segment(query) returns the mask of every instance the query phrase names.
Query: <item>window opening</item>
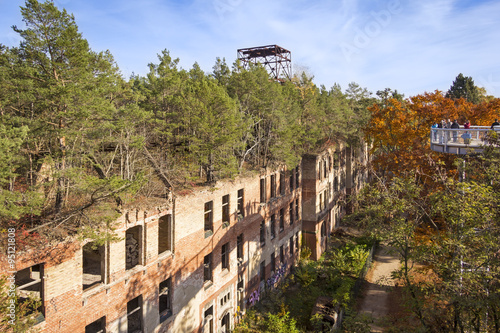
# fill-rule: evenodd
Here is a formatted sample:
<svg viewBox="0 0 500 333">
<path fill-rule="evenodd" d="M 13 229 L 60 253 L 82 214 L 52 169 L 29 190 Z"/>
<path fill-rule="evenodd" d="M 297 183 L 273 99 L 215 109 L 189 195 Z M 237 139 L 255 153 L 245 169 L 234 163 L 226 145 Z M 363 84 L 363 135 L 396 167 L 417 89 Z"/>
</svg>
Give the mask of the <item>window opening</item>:
<svg viewBox="0 0 500 333">
<path fill-rule="evenodd" d="M 37 316 L 34 324 L 44 321 L 44 307 L 43 279 L 43 264 L 37 264 L 19 271 L 15 274 L 15 283 L 17 287 L 17 295 L 19 298 L 19 303 L 21 304 L 31 299 L 40 300 L 40 306 L 36 308 L 31 307 L 27 310 L 27 314 L 31 314 L 35 312 L 39 312 Z"/>
<path fill-rule="evenodd" d="M 210 306 L 209 308 L 205 310 L 204 315 L 204 319 L 205 325 L 204 323 L 204 328 L 203 332 L 206 333 L 213 333 L 213 306 Z"/>
<path fill-rule="evenodd" d="M 172 312 L 172 305 L 171 301 L 172 297 L 171 293 L 172 293 L 171 289 L 172 287 L 171 278 L 168 278 L 159 284 L 159 308 L 160 322 L 164 321 L 171 316 Z"/>
<path fill-rule="evenodd" d="M 83 261 L 82 265 L 83 271 L 83 290 L 85 290 L 100 283 L 104 282 L 104 274 L 105 269 L 104 264 L 104 246 L 97 246 L 92 242 L 84 245 L 82 249 L 82 253 Z"/>
<path fill-rule="evenodd" d="M 205 203 L 204 208 L 204 225 L 205 237 L 207 237 L 213 234 L 213 201 L 210 201 Z"/>
<path fill-rule="evenodd" d="M 279 227 L 281 233 L 284 229 L 284 212 L 283 207 L 281 210 L 280 208 L 279 215 Z"/>
<path fill-rule="evenodd" d="M 159 217 L 158 230 L 158 254 L 168 251 L 173 251 L 172 244 L 172 215 L 170 214 Z"/>
<path fill-rule="evenodd" d="M 276 235 L 275 224 L 275 214 L 272 214 L 271 216 L 270 227 L 271 239 L 274 239 Z"/>
<path fill-rule="evenodd" d="M 282 171 L 280 172 L 279 187 L 279 191 L 280 195 L 284 195 L 285 193 L 285 175 L 284 171 Z"/>
<path fill-rule="evenodd" d="M 221 322 L 221 333 L 226 333 L 230 332 L 230 313 L 228 312 L 222 317 Z"/>
<path fill-rule="evenodd" d="M 228 195 L 224 195 L 222 198 L 222 217 L 223 227 L 225 227 L 229 226 L 230 222 L 230 216 L 229 193 Z"/>
<path fill-rule="evenodd" d="M 237 258 L 239 263 L 243 262 L 243 256 L 244 258 L 243 249 L 243 234 L 241 234 L 237 236 Z"/>
<path fill-rule="evenodd" d="M 295 169 L 295 187 L 298 188 L 299 188 L 300 181 L 299 178 L 299 167 L 298 165 Z"/>
<path fill-rule="evenodd" d="M 142 332 L 142 296 L 138 296 L 127 303 L 127 315 L 128 333 L 133 333 Z"/>
<path fill-rule="evenodd" d="M 260 181 L 260 203 L 265 203 L 266 201 L 266 180 L 265 178 L 261 178 Z"/>
<path fill-rule="evenodd" d="M 245 215 L 244 210 L 244 189 L 240 189 L 237 193 L 238 198 L 237 199 L 237 205 L 238 215 L 242 217 L 246 216 Z"/>
<path fill-rule="evenodd" d="M 85 326 L 85 333 L 104 333 L 105 331 L 106 322 L 105 317 L 106 316 L 102 317 L 90 324 Z"/>
<path fill-rule="evenodd" d="M 276 176 L 277 175 L 273 174 L 271 176 L 271 194 L 270 198 L 272 198 L 276 197 Z"/>
<path fill-rule="evenodd" d="M 264 246 L 265 244 L 265 221 L 263 220 L 260 225 L 260 240 L 261 246 Z"/>
<path fill-rule="evenodd" d="M 141 264 L 142 248 L 141 249 L 142 241 L 141 243 L 142 227 L 140 226 L 134 226 L 136 227 L 129 228 L 126 232 L 126 238 L 125 242 L 126 250 L 126 270 L 132 269 L 134 267 Z"/>
<path fill-rule="evenodd" d="M 222 245 L 221 250 L 221 259 L 222 269 L 229 269 L 229 243 L 226 243 Z"/>
<path fill-rule="evenodd" d="M 212 252 L 204 257 L 204 282 L 212 281 Z"/>
</svg>

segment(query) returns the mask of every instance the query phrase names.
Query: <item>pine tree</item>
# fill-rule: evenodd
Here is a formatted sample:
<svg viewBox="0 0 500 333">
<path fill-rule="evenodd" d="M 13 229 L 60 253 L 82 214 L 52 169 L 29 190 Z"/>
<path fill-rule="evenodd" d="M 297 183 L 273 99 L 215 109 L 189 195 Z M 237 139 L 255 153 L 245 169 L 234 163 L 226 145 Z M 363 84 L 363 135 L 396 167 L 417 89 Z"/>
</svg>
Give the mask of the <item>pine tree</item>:
<svg viewBox="0 0 500 333">
<path fill-rule="evenodd" d="M 472 77 L 468 77 L 460 73 L 453 82 L 450 88 L 447 92 L 445 96 L 447 98 L 456 99 L 463 98 L 470 102 L 474 104 L 478 104 L 481 100 L 481 95 L 479 89 L 475 85 Z"/>
</svg>

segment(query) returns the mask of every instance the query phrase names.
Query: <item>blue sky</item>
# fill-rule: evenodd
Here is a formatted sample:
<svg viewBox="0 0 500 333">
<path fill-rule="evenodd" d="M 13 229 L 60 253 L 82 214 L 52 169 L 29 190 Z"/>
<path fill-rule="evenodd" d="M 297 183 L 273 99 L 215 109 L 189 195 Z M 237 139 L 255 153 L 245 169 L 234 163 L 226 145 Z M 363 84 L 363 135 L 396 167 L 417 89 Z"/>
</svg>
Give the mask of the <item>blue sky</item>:
<svg viewBox="0 0 500 333">
<path fill-rule="evenodd" d="M 148 72 L 147 63 L 157 62 L 157 54 L 167 48 L 173 57 L 179 57 L 182 68 L 189 69 L 196 61 L 206 73 L 211 71 L 217 57 L 225 58 L 230 65 L 237 57 L 237 49 L 272 44 L 277 44 L 291 51 L 294 70 L 305 70 L 315 77 L 314 82 L 329 88 L 336 82 L 344 89 L 353 81 L 373 92 L 389 87 L 410 96 L 437 89 L 446 91 L 459 73 L 472 77 L 477 85 L 486 88 L 488 94 L 500 97 L 500 1 L 444 0 L 421 0 L 417 1 L 399 0 L 364 0 L 204 0 L 184 1 L 162 0 L 55 0 L 56 5 L 73 13 L 80 31 L 89 42 L 92 49 L 99 51 L 109 49 L 114 56 L 124 76 L 128 78 L 132 72 L 143 75 Z M 17 0 L 0 0 L 0 43 L 10 46 L 18 45 L 19 39 L 10 27 L 14 25 L 23 26 L 19 9 L 25 2 Z"/>
</svg>

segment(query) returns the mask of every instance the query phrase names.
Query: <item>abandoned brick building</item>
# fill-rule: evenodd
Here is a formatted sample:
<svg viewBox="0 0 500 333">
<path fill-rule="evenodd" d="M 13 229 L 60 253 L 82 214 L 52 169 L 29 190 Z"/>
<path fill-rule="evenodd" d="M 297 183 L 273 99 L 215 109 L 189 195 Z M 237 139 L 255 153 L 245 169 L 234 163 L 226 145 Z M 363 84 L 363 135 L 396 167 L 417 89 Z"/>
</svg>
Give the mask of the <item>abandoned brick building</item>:
<svg viewBox="0 0 500 333">
<path fill-rule="evenodd" d="M 261 294 L 287 274 L 296 261 L 302 245 L 312 249 L 312 256 L 315 260 L 325 251 L 327 240 L 346 210 L 346 196 L 356 191 L 367 179 L 366 163 L 368 158 L 366 147 L 357 149 L 335 145 L 323 149 L 321 153 L 304 156 L 300 164 L 291 170 L 280 169 L 257 172 L 250 176 L 244 176 L 186 193 L 175 193 L 173 200 L 147 210 L 128 210 L 120 217 L 117 233 L 121 240 L 98 247 L 74 239 L 40 250 L 23 253 L 18 256 L 16 282 L 20 296 L 29 294 L 39 296 L 42 301 L 37 326 L 42 332 L 226 332 L 232 329 L 246 309 L 259 300 Z"/>
</svg>

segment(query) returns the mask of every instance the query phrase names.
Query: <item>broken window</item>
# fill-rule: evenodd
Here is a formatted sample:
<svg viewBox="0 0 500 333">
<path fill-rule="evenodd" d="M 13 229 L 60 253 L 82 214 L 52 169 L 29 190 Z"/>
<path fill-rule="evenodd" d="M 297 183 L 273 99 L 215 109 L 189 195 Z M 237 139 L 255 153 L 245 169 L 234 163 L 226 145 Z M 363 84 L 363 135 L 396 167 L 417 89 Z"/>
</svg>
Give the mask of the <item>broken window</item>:
<svg viewBox="0 0 500 333">
<path fill-rule="evenodd" d="M 282 171 L 280 172 L 279 185 L 279 191 L 280 195 L 284 195 L 285 193 L 285 175 L 284 171 Z"/>
<path fill-rule="evenodd" d="M 221 259 L 222 269 L 229 269 L 229 243 L 226 243 L 222 245 L 221 250 Z"/>
<path fill-rule="evenodd" d="M 204 282 L 207 282 L 212 281 L 212 252 L 204 257 Z"/>
<path fill-rule="evenodd" d="M 243 250 L 243 234 L 241 234 L 237 236 L 237 256 L 238 262 L 242 263 L 244 259 L 242 258 L 244 257 Z"/>
<path fill-rule="evenodd" d="M 205 203 L 204 208 L 204 225 L 205 237 L 207 237 L 213 234 L 213 201 L 210 201 Z"/>
<path fill-rule="evenodd" d="M 296 199 L 295 204 L 295 217 L 297 221 L 300 219 L 299 216 L 299 199 Z"/>
<path fill-rule="evenodd" d="M 265 203 L 266 201 L 266 180 L 265 178 L 261 178 L 260 181 L 260 203 Z"/>
<path fill-rule="evenodd" d="M 274 251 L 271 255 L 271 274 L 275 274 L 274 273 L 276 269 L 276 264 L 275 255 Z"/>
<path fill-rule="evenodd" d="M 289 211 L 290 225 L 292 225 L 294 221 L 293 210 L 293 203 L 292 201 L 289 205 Z"/>
<path fill-rule="evenodd" d="M 104 316 L 90 324 L 85 327 L 85 333 L 104 333 L 105 331 L 106 322 L 105 318 L 107 318 Z"/>
<path fill-rule="evenodd" d="M 128 333 L 133 333 L 142 332 L 142 326 L 143 328 L 142 321 L 142 295 L 133 299 L 127 303 L 127 317 Z"/>
<path fill-rule="evenodd" d="M 105 250 L 104 246 L 97 246 L 92 242 L 84 245 L 82 249 L 82 253 L 83 261 L 82 265 L 83 271 L 83 291 L 91 287 L 99 284 L 104 282 L 105 262 Z"/>
<path fill-rule="evenodd" d="M 277 175 L 273 174 L 271 176 L 271 193 L 270 198 L 272 198 L 276 197 L 276 176 Z"/>
<path fill-rule="evenodd" d="M 230 332 L 230 313 L 228 312 L 222 317 L 221 322 L 221 326 L 220 333 L 226 333 Z"/>
<path fill-rule="evenodd" d="M 230 217 L 229 194 L 228 195 L 224 195 L 222 198 L 222 226 L 225 227 L 229 226 L 230 222 Z"/>
<path fill-rule="evenodd" d="M 275 224 L 275 214 L 272 214 L 271 217 L 270 225 L 270 229 L 271 239 L 274 239 L 276 235 Z"/>
<path fill-rule="evenodd" d="M 15 282 L 20 304 L 34 300 L 40 301 L 35 309 L 34 304 L 27 310 L 27 314 L 38 312 L 38 314 L 35 319 L 35 324 L 44 321 L 44 297 L 43 284 L 42 282 L 44 277 L 42 264 L 37 264 L 19 271 L 16 273 Z"/>
<path fill-rule="evenodd" d="M 265 221 L 263 220 L 260 225 L 260 240 L 261 246 L 264 246 L 265 244 Z"/>
<path fill-rule="evenodd" d="M 281 245 L 280 248 L 280 263 L 284 263 L 284 245 Z"/>
<path fill-rule="evenodd" d="M 160 283 L 159 288 L 159 308 L 160 322 L 164 321 L 172 315 L 172 293 L 171 289 L 172 287 L 171 278 L 169 278 Z"/>
<path fill-rule="evenodd" d="M 243 311 L 245 303 L 244 294 L 244 281 L 242 275 L 238 276 L 237 291 L 237 301 L 239 305 L 240 309 L 240 311 Z"/>
<path fill-rule="evenodd" d="M 158 227 L 158 255 L 166 251 L 173 251 L 172 243 L 173 245 L 172 238 L 173 234 L 172 229 L 172 214 L 168 214 L 160 217 Z"/>
<path fill-rule="evenodd" d="M 213 333 L 213 306 L 210 306 L 209 308 L 204 311 L 204 326 L 203 333 Z"/>
<path fill-rule="evenodd" d="M 281 233 L 284 229 L 284 210 L 282 209 L 280 209 L 279 214 L 279 229 Z"/>
<path fill-rule="evenodd" d="M 238 213 L 239 217 L 243 217 L 245 216 L 244 209 L 244 189 L 240 189 L 237 193 L 238 198 L 237 199 L 237 205 Z"/>
<path fill-rule="evenodd" d="M 134 226 L 136 227 L 129 228 L 126 232 L 125 246 L 126 248 L 126 271 L 138 265 L 142 264 L 141 258 L 142 256 L 141 238 L 142 239 L 142 226 Z"/>
<path fill-rule="evenodd" d="M 295 169 L 295 187 L 298 188 L 299 188 L 300 183 L 299 176 L 299 167 L 298 165 Z"/>
</svg>

